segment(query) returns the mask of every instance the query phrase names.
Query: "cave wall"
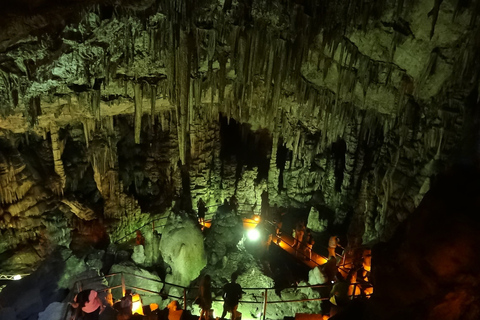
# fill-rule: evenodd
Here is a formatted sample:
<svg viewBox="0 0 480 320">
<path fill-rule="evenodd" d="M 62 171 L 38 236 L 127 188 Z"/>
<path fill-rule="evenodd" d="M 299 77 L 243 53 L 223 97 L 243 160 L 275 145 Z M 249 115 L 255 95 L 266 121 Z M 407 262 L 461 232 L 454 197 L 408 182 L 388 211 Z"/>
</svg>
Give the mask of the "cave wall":
<svg viewBox="0 0 480 320">
<path fill-rule="evenodd" d="M 49 225 L 58 224 L 89 234 L 89 220 L 105 226 L 114 242 L 174 205 L 182 209 L 194 208 L 201 197 L 211 206 L 235 194 L 251 211 L 259 210 L 262 192 L 267 191 L 272 204 L 290 206 L 323 205 L 335 212 L 335 224 L 350 222 L 350 237 L 358 242 L 386 238 L 413 211 L 429 188 L 430 179 L 463 149 L 474 128 L 470 110 L 478 100 L 478 1 L 277 1 L 273 0 L 133 1 L 67 1 L 61 4 L 43 0 L 26 7 L 7 6 L 0 27 L 0 167 L 0 252 L 44 237 L 51 243 L 69 242 L 69 235 L 52 234 Z M 221 131 L 235 125 L 243 153 L 226 152 L 225 136 Z M 266 150 L 259 161 L 247 160 L 259 150 Z M 321 204 L 311 197 L 321 193 Z"/>
</svg>

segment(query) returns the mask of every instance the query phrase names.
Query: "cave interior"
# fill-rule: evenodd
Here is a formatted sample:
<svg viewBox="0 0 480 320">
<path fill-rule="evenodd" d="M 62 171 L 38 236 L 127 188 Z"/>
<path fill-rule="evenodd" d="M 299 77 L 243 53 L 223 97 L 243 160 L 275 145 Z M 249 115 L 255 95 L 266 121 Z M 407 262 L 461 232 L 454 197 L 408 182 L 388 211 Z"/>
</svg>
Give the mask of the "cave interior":
<svg viewBox="0 0 480 320">
<path fill-rule="evenodd" d="M 215 316 L 222 311 L 221 289 L 234 272 L 243 288 L 271 288 L 271 301 L 313 299 L 302 303 L 261 305 L 241 303 L 239 309 L 244 319 L 286 319 L 305 314 L 328 316 L 325 303 L 315 300 L 329 293 L 307 286 L 321 284 L 317 271 L 267 239 L 281 220 L 281 234 L 288 238 L 302 221 L 314 239 L 313 252 L 326 257 L 329 238 L 337 235 L 344 250 L 337 251 L 355 261 L 372 252 L 370 283 L 375 289 L 369 299 L 357 299 L 331 319 L 480 319 L 480 310 L 480 236 L 478 220 L 480 209 L 480 108 L 480 0 L 20 0 L 0 3 L 0 260 L 0 320 L 62 319 L 80 279 L 101 277 L 96 283 L 84 283 L 84 287 L 119 286 L 120 282 L 103 276 L 116 273 L 129 274 L 130 285 L 151 290 L 142 296 L 144 304 L 157 303 L 162 310 L 175 297 L 182 297 L 182 288 L 196 288 L 207 273 L 212 277 Z M 259 218 L 260 242 L 254 243 L 246 237 L 246 219 Z M 268 298 L 263 292 L 247 292 L 243 298 L 253 302 Z M 205 226 L 198 225 L 198 208 L 205 208 Z M 198 306 L 188 303 L 191 313 L 198 314 Z M 190 290 L 187 299 L 195 300 L 196 290 Z M 11 281 L 12 275 L 23 275 L 20 281 Z M 160 281 L 146 282 L 139 276 Z M 180 287 L 162 285 L 166 281 Z"/>
</svg>

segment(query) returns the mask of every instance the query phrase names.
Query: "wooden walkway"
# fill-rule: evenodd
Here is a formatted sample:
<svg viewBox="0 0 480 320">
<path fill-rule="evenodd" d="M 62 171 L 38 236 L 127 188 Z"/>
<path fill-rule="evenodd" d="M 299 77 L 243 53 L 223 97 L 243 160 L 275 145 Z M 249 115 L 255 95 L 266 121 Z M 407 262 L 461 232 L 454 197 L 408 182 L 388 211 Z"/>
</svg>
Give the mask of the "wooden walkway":
<svg viewBox="0 0 480 320">
<path fill-rule="evenodd" d="M 306 265 L 313 269 L 314 268 L 322 265 L 326 263 L 328 259 L 325 257 L 312 251 L 311 258 L 310 260 L 306 246 L 302 245 L 298 248 L 298 246 L 294 248 L 294 240 L 292 236 L 288 235 L 283 235 L 279 236 L 272 235 L 273 238 L 272 243 L 278 246 L 293 256 L 295 256 L 298 260 L 303 262 Z"/>
</svg>

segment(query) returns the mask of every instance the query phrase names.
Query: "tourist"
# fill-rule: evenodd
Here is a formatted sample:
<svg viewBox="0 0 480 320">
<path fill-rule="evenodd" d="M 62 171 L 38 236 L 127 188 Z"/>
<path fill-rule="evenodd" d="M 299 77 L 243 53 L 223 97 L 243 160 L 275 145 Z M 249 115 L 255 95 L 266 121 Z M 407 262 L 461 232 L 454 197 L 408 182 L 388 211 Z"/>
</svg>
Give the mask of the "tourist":
<svg viewBox="0 0 480 320">
<path fill-rule="evenodd" d="M 338 237 L 336 235 L 329 237 L 328 247 L 328 251 L 329 257 L 334 256 L 332 257 L 336 257 L 336 253 L 335 251 L 338 245 L 339 246 L 340 246 L 339 242 L 340 242 Z"/>
<path fill-rule="evenodd" d="M 296 255 L 299 250 L 300 250 L 302 245 L 303 239 L 305 232 L 305 225 L 303 221 L 302 221 L 298 223 L 296 229 Z"/>
<path fill-rule="evenodd" d="M 328 283 L 332 283 L 336 282 L 338 269 L 336 263 L 336 259 L 334 256 L 330 256 L 327 262 L 323 265 L 322 266 L 321 270 L 324 275 L 327 279 Z"/>
<path fill-rule="evenodd" d="M 132 311 L 133 299 L 132 293 L 130 289 L 127 289 L 125 292 L 125 296 L 121 298 L 120 303 L 120 314 L 127 318 L 127 319 L 132 315 Z"/>
<path fill-rule="evenodd" d="M 144 246 L 145 244 L 145 238 L 143 236 L 141 231 L 140 230 L 136 230 L 136 245 L 140 245 Z"/>
<path fill-rule="evenodd" d="M 200 284 L 199 291 L 199 295 L 198 300 L 201 311 L 199 319 L 200 320 L 202 319 L 202 317 L 206 320 L 210 320 L 210 312 L 212 305 L 211 282 L 211 278 L 209 275 L 205 275 Z"/>
<path fill-rule="evenodd" d="M 198 214 L 198 221 L 202 227 L 202 231 L 203 230 L 204 224 L 205 215 L 207 211 L 206 204 L 203 200 L 204 199 L 200 198 L 197 204 Z"/>
<path fill-rule="evenodd" d="M 308 230 L 306 240 L 306 255 L 305 259 L 308 260 L 312 260 L 312 252 L 313 246 L 315 242 L 311 233 L 310 230 Z"/>
<path fill-rule="evenodd" d="M 105 307 L 99 297 L 97 291 L 89 289 L 80 292 L 75 296 L 74 301 L 69 304 L 76 309 L 77 313 L 76 318 L 80 318 L 79 317 L 81 313 L 83 315 L 82 320 L 98 320 L 100 315 L 103 311 Z"/>
<path fill-rule="evenodd" d="M 226 284 L 223 288 L 223 293 L 224 303 L 223 312 L 221 318 L 223 320 L 227 312 L 231 312 L 231 320 L 235 320 L 237 311 L 238 304 L 243 292 L 241 286 L 236 283 L 237 275 L 236 273 L 233 273 L 231 277 L 231 282 Z"/>
</svg>

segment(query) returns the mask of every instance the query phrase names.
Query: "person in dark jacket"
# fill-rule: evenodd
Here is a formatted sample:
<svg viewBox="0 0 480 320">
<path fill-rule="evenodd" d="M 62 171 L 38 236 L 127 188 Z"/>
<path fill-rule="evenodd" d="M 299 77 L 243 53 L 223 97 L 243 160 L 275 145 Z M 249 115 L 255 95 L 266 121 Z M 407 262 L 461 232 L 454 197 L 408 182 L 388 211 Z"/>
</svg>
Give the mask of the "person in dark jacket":
<svg viewBox="0 0 480 320">
<path fill-rule="evenodd" d="M 77 319 L 80 314 L 83 314 L 83 320 L 98 320 L 100 315 L 103 311 L 105 307 L 99 297 L 97 291 L 89 289 L 80 292 L 74 297 L 74 302 L 70 303 L 72 307 L 77 310 Z"/>
<path fill-rule="evenodd" d="M 236 283 L 237 275 L 235 272 L 231 277 L 231 282 L 226 284 L 223 288 L 223 292 L 224 303 L 223 312 L 221 317 L 223 320 L 227 312 L 231 312 L 231 320 L 235 320 L 236 316 L 236 311 L 238 307 L 238 304 L 243 292 L 241 286 Z"/>
</svg>

